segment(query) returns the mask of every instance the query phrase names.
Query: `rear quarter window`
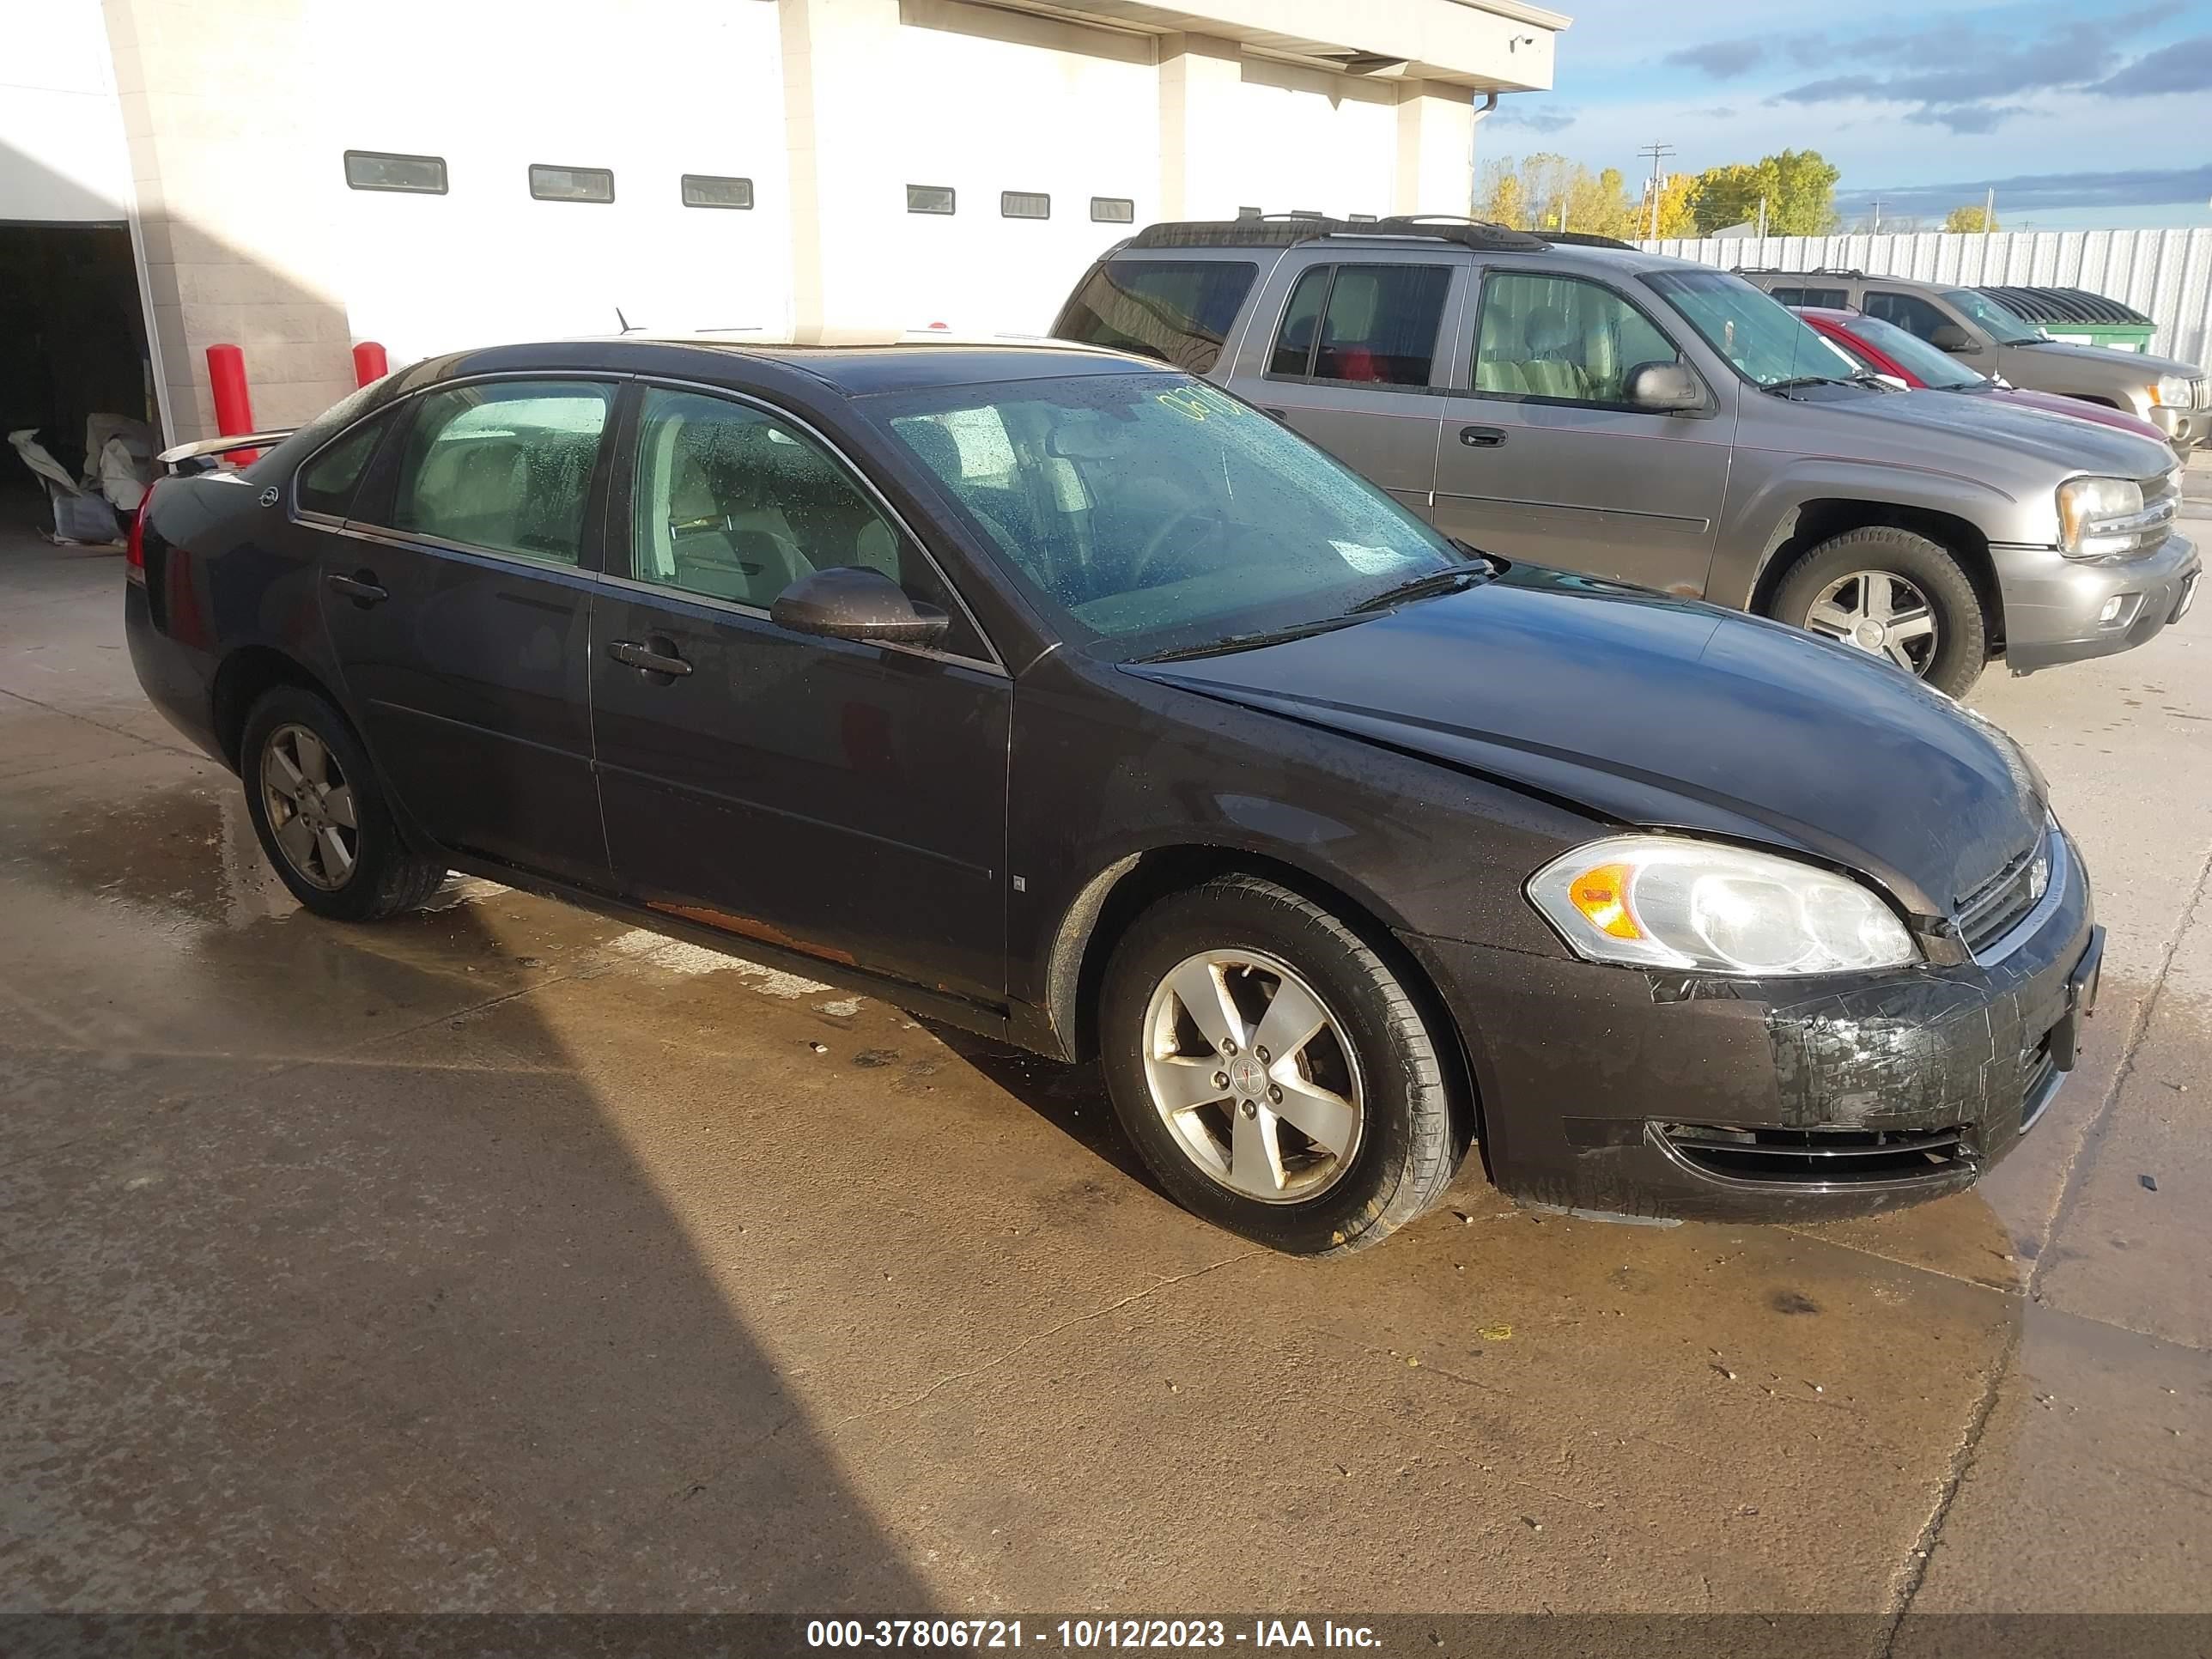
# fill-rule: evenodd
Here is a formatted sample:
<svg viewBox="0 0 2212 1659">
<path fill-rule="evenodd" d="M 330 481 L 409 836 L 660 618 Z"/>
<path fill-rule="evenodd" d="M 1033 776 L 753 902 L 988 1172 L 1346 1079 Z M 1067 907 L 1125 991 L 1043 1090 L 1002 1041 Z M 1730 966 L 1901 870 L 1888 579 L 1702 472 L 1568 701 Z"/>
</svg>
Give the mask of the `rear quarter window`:
<svg viewBox="0 0 2212 1659">
<path fill-rule="evenodd" d="M 1095 269 L 1064 309 L 1053 331 L 1056 337 L 1132 352 L 1200 374 L 1211 372 L 1257 276 L 1257 264 L 1249 262 L 1112 259 Z"/>
</svg>

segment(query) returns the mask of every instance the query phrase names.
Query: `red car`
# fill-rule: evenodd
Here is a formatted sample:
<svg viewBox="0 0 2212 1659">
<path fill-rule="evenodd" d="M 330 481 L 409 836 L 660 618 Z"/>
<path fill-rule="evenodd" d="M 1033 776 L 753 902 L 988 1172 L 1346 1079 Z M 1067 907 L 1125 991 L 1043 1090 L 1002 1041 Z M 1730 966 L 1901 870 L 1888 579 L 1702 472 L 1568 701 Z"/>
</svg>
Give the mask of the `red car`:
<svg viewBox="0 0 2212 1659">
<path fill-rule="evenodd" d="M 2067 416 L 2129 431 L 2166 445 L 2168 436 L 2156 426 L 2117 408 L 2054 393 L 2019 389 L 1981 375 L 1936 346 L 1893 324 L 1850 310 L 1808 307 L 1793 308 L 1796 315 L 1869 373 L 1893 380 L 1905 387 L 1935 389 L 1996 397 Z"/>
</svg>

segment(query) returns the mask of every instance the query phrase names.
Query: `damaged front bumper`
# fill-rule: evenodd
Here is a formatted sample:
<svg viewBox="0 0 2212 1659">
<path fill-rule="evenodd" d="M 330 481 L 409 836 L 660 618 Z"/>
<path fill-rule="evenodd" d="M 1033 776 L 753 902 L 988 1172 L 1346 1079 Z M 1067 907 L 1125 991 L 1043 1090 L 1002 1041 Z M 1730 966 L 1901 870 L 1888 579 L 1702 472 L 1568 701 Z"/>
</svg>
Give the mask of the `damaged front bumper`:
<svg viewBox="0 0 2212 1659">
<path fill-rule="evenodd" d="M 1760 981 L 1663 973 L 1539 957 L 1453 940 L 1406 937 L 1459 1016 L 1480 1091 L 1484 1152 L 1493 1180 L 1507 1194 L 1536 1203 L 1625 1216 L 1766 1220 L 1831 1218 L 1898 1207 L 1966 1188 L 2006 1154 L 2050 1103 L 2073 1065 L 2094 990 L 2102 940 L 2079 854 L 2065 842 L 2068 855 L 2039 910 L 1980 962 L 1870 975 Z"/>
</svg>

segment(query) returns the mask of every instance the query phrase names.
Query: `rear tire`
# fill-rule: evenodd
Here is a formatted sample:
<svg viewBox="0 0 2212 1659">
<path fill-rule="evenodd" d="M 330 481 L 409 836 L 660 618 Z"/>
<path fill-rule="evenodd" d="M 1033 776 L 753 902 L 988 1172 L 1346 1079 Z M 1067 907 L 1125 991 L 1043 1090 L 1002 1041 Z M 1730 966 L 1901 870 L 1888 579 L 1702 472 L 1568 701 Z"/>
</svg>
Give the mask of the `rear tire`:
<svg viewBox="0 0 2212 1659">
<path fill-rule="evenodd" d="M 1963 696 L 1978 679 L 1988 658 L 1989 623 L 1972 580 L 1954 554 L 1925 536 L 1893 526 L 1875 526 L 1844 533 L 1814 546 L 1797 559 L 1777 591 L 1768 610 L 1772 617 L 1885 658 L 1955 698 Z M 1853 623 L 1876 623 L 1886 610 L 1900 617 L 1908 615 L 1915 599 L 1924 608 L 1935 629 L 1931 647 L 1925 634 L 1902 638 L 1876 635 L 1872 629 L 1853 638 Z"/>
<path fill-rule="evenodd" d="M 1162 899 L 1140 915 L 1117 945 L 1106 974 L 1100 1012 L 1101 1063 L 1121 1126 L 1170 1195 L 1204 1219 L 1281 1251 L 1309 1256 L 1345 1253 L 1370 1246 L 1431 1207 L 1447 1190 L 1466 1146 L 1435 1036 L 1394 970 L 1338 917 L 1291 891 L 1253 877 L 1232 874 Z"/>
<path fill-rule="evenodd" d="M 421 907 L 443 882 L 447 871 L 409 848 L 380 793 L 374 768 L 348 722 L 327 700 L 303 688 L 284 684 L 267 691 L 247 714 L 240 750 L 248 811 L 266 858 L 302 906 L 319 915 L 341 921 L 378 921 Z"/>
</svg>

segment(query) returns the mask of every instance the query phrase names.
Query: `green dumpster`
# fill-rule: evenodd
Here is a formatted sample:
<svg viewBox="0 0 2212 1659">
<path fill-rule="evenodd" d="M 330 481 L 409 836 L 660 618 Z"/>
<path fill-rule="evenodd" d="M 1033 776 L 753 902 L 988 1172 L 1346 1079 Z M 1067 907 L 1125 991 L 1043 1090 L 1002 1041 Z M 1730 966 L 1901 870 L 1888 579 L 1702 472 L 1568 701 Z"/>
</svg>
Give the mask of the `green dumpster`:
<svg viewBox="0 0 2212 1659">
<path fill-rule="evenodd" d="M 2123 303 L 2086 289 L 2046 286 L 1984 286 L 1978 290 L 2001 302 L 2027 321 L 2043 329 L 2052 339 L 2137 352 L 2148 351 L 2157 326 L 2152 319 Z"/>
</svg>

